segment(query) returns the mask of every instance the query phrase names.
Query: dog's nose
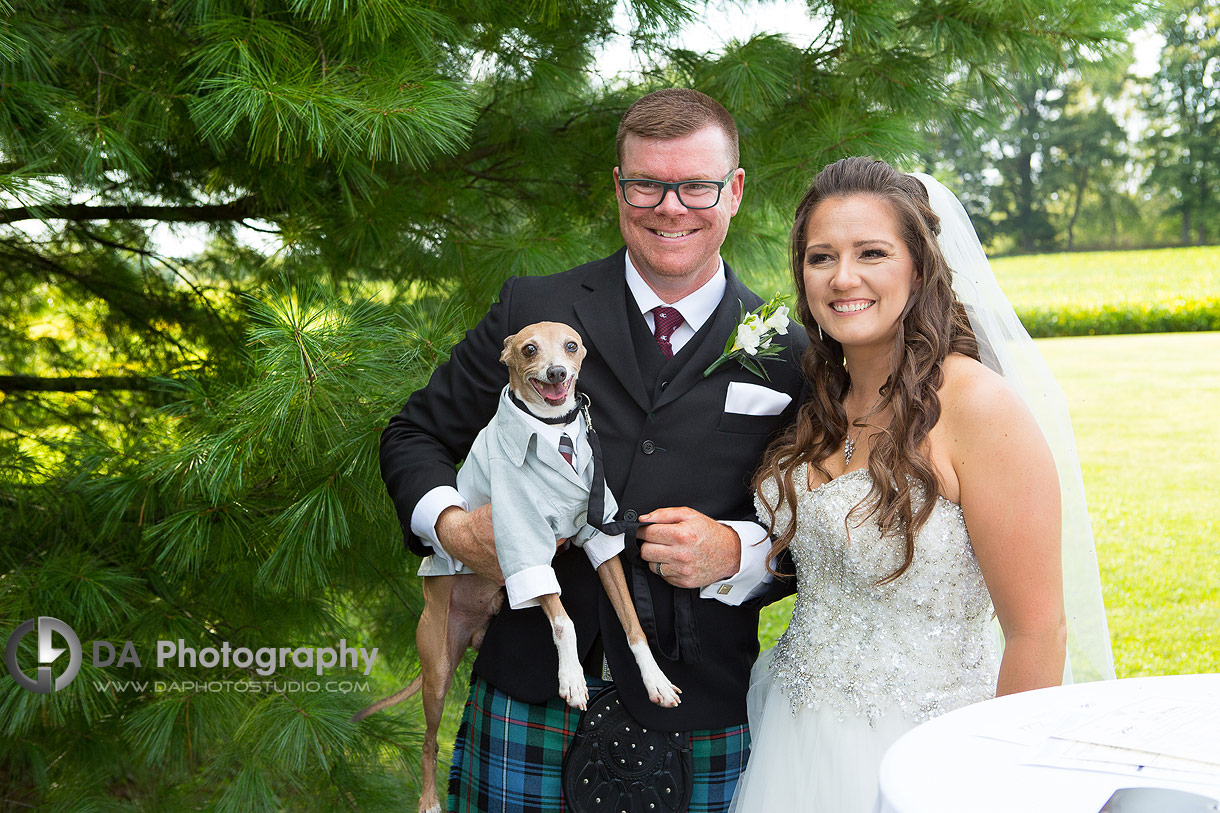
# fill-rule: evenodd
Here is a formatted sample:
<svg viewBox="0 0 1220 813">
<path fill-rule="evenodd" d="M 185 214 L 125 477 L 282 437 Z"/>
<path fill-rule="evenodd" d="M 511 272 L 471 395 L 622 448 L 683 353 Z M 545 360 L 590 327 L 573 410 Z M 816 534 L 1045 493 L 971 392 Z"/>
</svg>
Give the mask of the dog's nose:
<svg viewBox="0 0 1220 813">
<path fill-rule="evenodd" d="M 565 367 L 558 365 L 553 365 L 547 368 L 546 375 L 548 382 L 553 383 L 558 383 L 564 381 L 567 377 L 567 371 Z"/>
</svg>

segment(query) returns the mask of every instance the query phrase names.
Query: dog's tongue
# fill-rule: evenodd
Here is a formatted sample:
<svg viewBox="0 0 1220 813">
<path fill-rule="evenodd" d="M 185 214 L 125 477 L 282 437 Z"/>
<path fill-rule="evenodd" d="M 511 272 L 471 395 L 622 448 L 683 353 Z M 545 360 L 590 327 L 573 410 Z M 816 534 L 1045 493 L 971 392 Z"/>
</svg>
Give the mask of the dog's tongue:
<svg viewBox="0 0 1220 813">
<path fill-rule="evenodd" d="M 567 396 L 568 392 L 568 381 L 553 384 L 539 381 L 535 381 L 535 388 L 539 393 L 548 403 L 557 404 L 561 403 Z"/>
</svg>

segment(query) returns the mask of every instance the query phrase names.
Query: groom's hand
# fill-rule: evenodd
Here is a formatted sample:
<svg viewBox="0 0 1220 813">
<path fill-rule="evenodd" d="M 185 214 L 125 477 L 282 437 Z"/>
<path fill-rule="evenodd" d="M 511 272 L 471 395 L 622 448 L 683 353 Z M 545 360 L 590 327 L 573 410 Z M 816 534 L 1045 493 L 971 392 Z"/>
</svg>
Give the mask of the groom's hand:
<svg viewBox="0 0 1220 813">
<path fill-rule="evenodd" d="M 637 538 L 641 540 L 640 555 L 656 573 L 656 565 L 660 564 L 662 577 L 675 586 L 683 588 L 701 588 L 734 575 L 740 570 L 741 544 L 740 539 L 734 530 L 699 512 L 687 507 L 675 507 L 656 510 L 639 518 L 641 522 L 653 523 L 638 529 Z"/>
<path fill-rule="evenodd" d="M 445 552 L 464 563 L 479 575 L 503 585 L 504 579 L 497 557 L 492 520 L 492 505 L 487 504 L 468 512 L 457 506 L 447 507 L 437 519 L 435 526 L 438 538 Z"/>
</svg>

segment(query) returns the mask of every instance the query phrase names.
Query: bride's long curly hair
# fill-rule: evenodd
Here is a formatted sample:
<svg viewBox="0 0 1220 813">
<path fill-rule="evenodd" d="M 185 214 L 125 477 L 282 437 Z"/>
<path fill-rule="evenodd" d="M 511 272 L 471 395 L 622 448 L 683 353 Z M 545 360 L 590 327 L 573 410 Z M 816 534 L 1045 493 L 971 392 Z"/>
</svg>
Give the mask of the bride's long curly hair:
<svg viewBox="0 0 1220 813">
<path fill-rule="evenodd" d="M 977 344 L 964 309 L 951 288 L 951 274 L 937 242 L 940 220 L 930 207 L 927 191 L 919 180 L 873 158 L 853 157 L 831 164 L 819 173 L 797 207 L 790 239 L 790 264 L 797 295 L 797 309 L 811 343 L 801 362 L 812 393 L 799 410 L 795 424 L 770 445 L 753 480 L 756 493 L 763 482 L 774 479 L 779 485 L 778 504 L 772 505 L 762 496 L 774 542 L 770 559 L 786 549 L 794 536 L 797 498 L 793 475 L 797 466 L 809 464 L 829 480 L 830 475 L 823 463 L 842 448 L 849 430 L 844 401 L 851 384 L 841 345 L 827 334 L 821 336 L 809 306 L 803 271 L 806 243 L 806 225 L 813 210 L 826 199 L 865 195 L 887 202 L 897 219 L 903 240 L 912 257 L 919 282 L 905 306 L 894 343 L 889 374 L 875 406 L 852 424 L 858 428 L 888 407 L 893 412 L 889 423 L 873 436 L 868 465 L 873 485 L 867 496 L 848 513 L 847 526 L 862 511 L 864 520 L 875 516 L 882 534 L 900 532 L 904 545 L 902 565 L 878 583 L 883 585 L 900 577 L 913 562 L 916 535 L 932 513 L 939 480 L 925 451 L 926 438 L 939 419 L 941 408 L 937 392 L 944 380 L 943 367 L 947 355 L 955 352 L 979 359 Z M 789 505 L 792 519 L 785 528 L 776 528 L 777 510 Z M 916 511 L 913 493 L 928 495 Z"/>
</svg>

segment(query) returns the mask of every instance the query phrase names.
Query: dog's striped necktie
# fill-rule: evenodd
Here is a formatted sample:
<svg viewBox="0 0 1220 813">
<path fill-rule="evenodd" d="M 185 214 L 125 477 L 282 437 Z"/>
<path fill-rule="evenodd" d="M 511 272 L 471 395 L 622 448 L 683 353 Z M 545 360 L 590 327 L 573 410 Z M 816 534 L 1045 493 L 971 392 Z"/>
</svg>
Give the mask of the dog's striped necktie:
<svg viewBox="0 0 1220 813">
<path fill-rule="evenodd" d="M 575 451 L 573 442 L 569 434 L 563 433 L 559 439 L 558 448 L 559 452 L 564 459 L 575 469 L 574 454 Z"/>
</svg>

